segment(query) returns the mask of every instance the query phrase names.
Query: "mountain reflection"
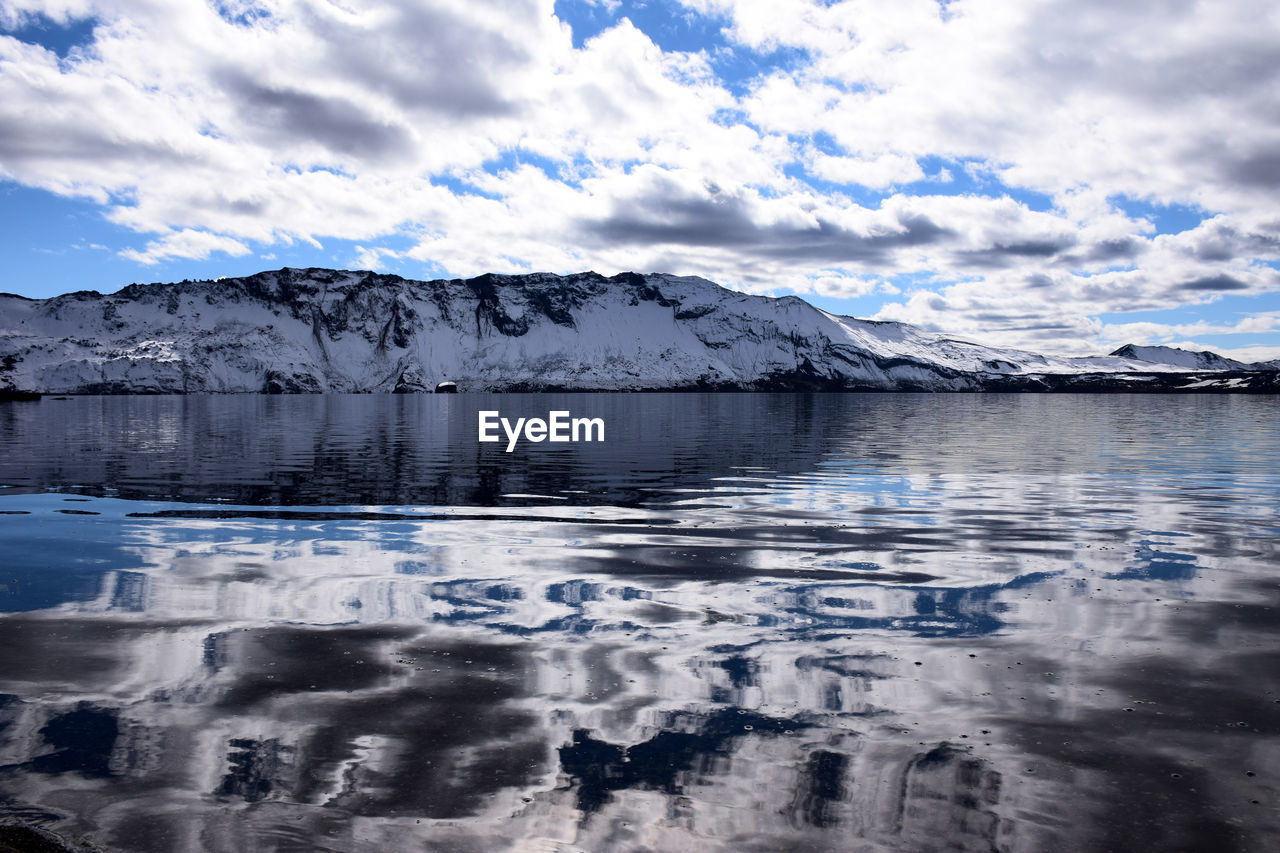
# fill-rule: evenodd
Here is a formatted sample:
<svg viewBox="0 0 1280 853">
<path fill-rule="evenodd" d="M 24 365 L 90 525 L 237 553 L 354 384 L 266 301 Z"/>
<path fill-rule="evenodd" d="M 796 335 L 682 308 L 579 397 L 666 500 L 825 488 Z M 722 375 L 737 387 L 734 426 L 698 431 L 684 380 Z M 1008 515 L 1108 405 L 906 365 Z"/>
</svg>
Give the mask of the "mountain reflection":
<svg viewBox="0 0 1280 853">
<path fill-rule="evenodd" d="M 694 457 L 677 430 L 649 449 L 653 469 L 612 474 L 607 453 L 466 466 L 435 480 L 411 464 L 391 483 L 370 475 L 333 493 L 302 476 L 279 504 L 241 501 L 231 476 L 185 469 L 202 452 L 180 424 L 150 437 L 136 422 L 154 401 L 110 415 L 146 442 L 72 472 L 66 435 L 22 461 L 6 460 L 0 531 L 6 555 L 0 611 L 0 822 L 55 832 L 68 844 L 131 850 L 834 850 L 1257 849 L 1280 830 L 1272 755 L 1280 739 L 1277 475 L 1256 470 L 1256 454 L 1280 450 L 1275 421 L 1233 411 L 1233 401 L 1175 400 L 1173 412 L 1047 410 L 1063 428 L 1030 455 L 1012 436 L 1045 411 L 1045 401 L 966 411 L 925 397 L 881 411 L 806 397 L 794 448 L 770 432 L 775 396 L 754 403 L 658 397 L 675 412 L 738 412 L 755 436 L 720 456 Z M 504 495 L 562 496 L 540 465 L 569 467 L 564 483 L 598 475 L 610 499 L 553 501 Z M 353 401 L 343 417 L 302 406 L 330 427 L 316 458 L 335 453 L 334 437 L 368 421 Z M 385 493 L 487 495 L 487 501 L 361 502 Z M 262 459 L 263 495 L 283 496 L 287 458 Z M 1011 451 L 974 450 L 973 431 L 1003 422 Z M 208 400 L 207 424 L 236 422 L 239 400 L 225 413 Z M 161 497 L 169 465 L 185 471 L 171 485 L 187 502 Z M 1129 441 L 1119 432 L 1147 419 L 1165 424 Z M 1225 441 L 1224 416 L 1255 431 Z M 913 448 L 928 424 L 936 430 L 930 454 Z M 1171 429 L 1192 431 L 1159 456 Z M 451 447 L 470 460 L 472 436 Z M 294 439 L 264 434 L 260 449 Z M 400 403 L 369 403 L 380 418 Z M 356 471 L 353 455 L 333 470 Z"/>
<path fill-rule="evenodd" d="M 842 410 L 817 405 L 805 395 L 645 394 L 641 413 L 635 395 L 583 394 L 483 395 L 374 396 L 104 397 L 45 400 L 36 406 L 0 408 L 0 438 L 7 447 L 28 449 L 0 459 L 0 484 L 38 486 L 73 485 L 81 493 L 131 498 L 269 505 L 427 505 L 486 506 L 521 502 L 511 494 L 556 495 L 572 504 L 632 505 L 653 498 L 654 493 L 700 486 L 745 464 L 783 472 L 808 470 L 821 456 L 827 434 L 842 427 Z M 605 443 L 521 444 L 517 453 L 504 453 L 504 444 L 477 443 L 477 414 L 482 409 L 500 410 L 505 418 L 544 417 L 554 409 L 606 420 Z"/>
<path fill-rule="evenodd" d="M 126 498 L 278 506 L 486 506 L 528 503 L 522 496 L 552 496 L 571 505 L 633 506 L 727 485 L 746 490 L 787 483 L 802 503 L 806 483 L 829 487 L 838 476 L 855 492 L 870 487 L 891 499 L 898 475 L 982 474 L 993 489 L 1026 468 L 1037 471 L 1039 500 L 1070 511 L 1082 505 L 1061 500 L 1056 480 L 1093 465 L 1121 475 L 1154 463 L 1177 466 L 1197 476 L 1215 469 L 1221 456 L 1247 457 L 1266 449 L 1275 408 L 1268 397 L 1218 397 L 872 394 L 689 394 L 340 395 L 187 397 L 80 397 L 0 407 L 0 483 L 11 487 L 72 489 L 83 494 Z M 606 420 L 605 443 L 521 444 L 516 452 L 477 442 L 477 412 L 496 409 L 509 418 L 542 416 L 554 408 Z M 1214 437 L 1205 426 L 1227 423 L 1240 444 Z"/>
</svg>

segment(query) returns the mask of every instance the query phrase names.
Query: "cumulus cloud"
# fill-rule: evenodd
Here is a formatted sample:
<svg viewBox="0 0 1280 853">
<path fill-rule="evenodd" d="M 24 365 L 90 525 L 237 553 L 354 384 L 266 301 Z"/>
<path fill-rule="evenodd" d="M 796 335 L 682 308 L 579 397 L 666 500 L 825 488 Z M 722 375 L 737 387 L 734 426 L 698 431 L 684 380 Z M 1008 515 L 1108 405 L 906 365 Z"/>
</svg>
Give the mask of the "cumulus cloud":
<svg viewBox="0 0 1280 853">
<path fill-rule="evenodd" d="M 0 178 L 101 204 L 107 219 L 140 235 L 121 255 L 141 264 L 257 253 L 265 259 L 276 247 L 337 237 L 361 243 L 353 260 L 373 267 L 391 258 L 463 275 L 529 269 L 661 270 L 707 276 L 744 290 L 889 297 L 878 315 L 1006 343 L 1064 351 L 1097 351 L 1105 313 L 1172 309 L 1279 291 L 1280 217 L 1273 211 L 1280 159 L 1280 9 L 1259 0 L 1232 0 L 1227 4 L 1067 2 L 811 0 L 680 0 L 670 12 L 720 22 L 724 41 L 698 50 L 665 50 L 628 18 L 629 3 L 607 0 L 592 12 L 608 25 L 578 45 L 551 0 L 393 2 L 301 0 L 8 0 L 0 9 L 0 28 L 9 33 L 33 17 L 92 26 L 92 40 L 65 55 L 0 33 Z M 1172 206 L 1205 212 L 1205 221 L 1180 233 L 1160 233 L 1140 210 Z M 757 77 L 730 80 L 722 60 L 739 55 L 760 58 Z M 784 64 L 760 59 L 788 50 Z M 396 236 L 396 252 L 377 244 Z"/>
</svg>

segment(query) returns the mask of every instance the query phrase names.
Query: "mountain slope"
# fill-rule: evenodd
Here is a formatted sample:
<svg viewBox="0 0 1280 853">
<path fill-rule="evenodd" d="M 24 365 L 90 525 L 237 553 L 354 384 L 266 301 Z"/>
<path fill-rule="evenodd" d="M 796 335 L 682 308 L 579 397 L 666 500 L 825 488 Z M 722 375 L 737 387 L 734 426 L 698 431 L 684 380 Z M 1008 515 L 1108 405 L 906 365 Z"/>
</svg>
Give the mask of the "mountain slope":
<svg viewBox="0 0 1280 853">
<path fill-rule="evenodd" d="M 1247 364 L 1221 356 L 1210 351 L 1195 352 L 1167 346 L 1140 346 L 1129 344 L 1114 350 L 1110 355 L 1146 362 L 1173 366 L 1196 370 L 1236 370 L 1265 369 L 1264 366 Z"/>
<path fill-rule="evenodd" d="M 438 381 L 453 380 L 465 391 L 563 389 L 596 390 L 771 388 L 970 390 L 989 388 L 1061 387 L 1091 376 L 1147 381 L 1186 373 L 1186 367 L 1125 357 L 1055 358 L 942 338 L 904 324 L 867 321 L 827 314 L 794 297 L 770 298 L 732 292 L 701 278 L 652 274 L 486 275 L 466 280 L 422 282 L 366 272 L 284 269 L 246 277 L 165 285 L 133 285 L 109 296 L 86 290 L 41 301 L 0 295 L 0 386 L 51 393 L 378 392 L 430 390 Z"/>
</svg>

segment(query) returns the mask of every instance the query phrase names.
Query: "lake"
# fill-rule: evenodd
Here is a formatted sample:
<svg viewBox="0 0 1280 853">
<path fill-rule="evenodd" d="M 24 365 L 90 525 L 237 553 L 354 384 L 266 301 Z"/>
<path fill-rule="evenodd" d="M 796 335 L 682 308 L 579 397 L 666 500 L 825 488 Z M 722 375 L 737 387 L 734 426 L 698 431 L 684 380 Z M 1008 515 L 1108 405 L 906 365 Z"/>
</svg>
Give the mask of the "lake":
<svg viewBox="0 0 1280 853">
<path fill-rule="evenodd" d="M 93 397 L 0 404 L 0 817 L 1 833 L 52 832 L 70 849 L 256 851 L 1271 850 L 1280 840 L 1280 402 L 1275 396 L 798 394 L 464 395 L 451 396 Z M 478 443 L 478 411 L 529 418 L 560 409 L 605 421 L 604 443 Z"/>
</svg>

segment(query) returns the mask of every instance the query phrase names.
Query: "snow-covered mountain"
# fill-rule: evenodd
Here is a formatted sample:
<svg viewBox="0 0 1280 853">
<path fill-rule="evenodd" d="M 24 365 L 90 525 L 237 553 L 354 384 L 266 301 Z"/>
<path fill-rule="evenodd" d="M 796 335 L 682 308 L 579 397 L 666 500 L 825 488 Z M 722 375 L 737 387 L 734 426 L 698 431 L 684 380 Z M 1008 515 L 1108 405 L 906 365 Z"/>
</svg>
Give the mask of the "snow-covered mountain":
<svg viewBox="0 0 1280 853">
<path fill-rule="evenodd" d="M 1251 365 L 1221 356 L 1210 351 L 1195 352 L 1167 346 L 1140 346 L 1129 344 L 1114 350 L 1110 355 L 1156 364 L 1170 365 L 1193 370 L 1237 370 L 1264 369 L 1259 365 Z"/>
<path fill-rule="evenodd" d="M 127 287 L 110 295 L 85 290 L 40 301 L 0 294 L 0 387 L 50 393 L 343 392 L 430 391 L 439 381 L 456 381 L 461 390 L 826 389 L 944 390 L 1175 387 L 1206 379 L 1188 372 L 1244 367 L 1221 357 L 1222 367 L 1146 358 L 1149 348 L 1094 358 L 1055 358 L 945 338 L 905 324 L 861 320 L 826 313 L 795 297 L 772 298 L 732 292 L 702 278 L 655 274 L 495 275 L 425 282 L 366 272 L 287 268 L 240 278 Z"/>
</svg>

